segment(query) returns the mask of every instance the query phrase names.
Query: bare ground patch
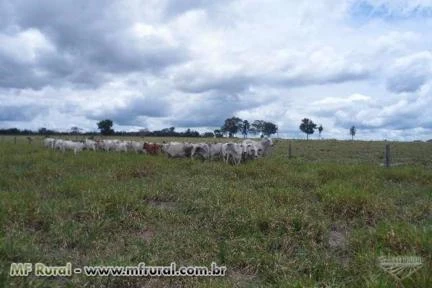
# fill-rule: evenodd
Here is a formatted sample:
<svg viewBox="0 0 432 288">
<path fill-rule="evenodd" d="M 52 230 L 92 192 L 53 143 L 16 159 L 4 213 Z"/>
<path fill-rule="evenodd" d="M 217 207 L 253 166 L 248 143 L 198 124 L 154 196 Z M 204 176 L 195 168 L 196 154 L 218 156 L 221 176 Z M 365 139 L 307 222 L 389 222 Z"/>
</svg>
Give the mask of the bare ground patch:
<svg viewBox="0 0 432 288">
<path fill-rule="evenodd" d="M 138 232 L 138 234 L 139 238 L 140 238 L 146 241 L 146 242 L 150 242 L 152 241 L 156 234 L 156 232 L 152 229 L 151 228 L 147 228 L 142 231 Z"/>
<path fill-rule="evenodd" d="M 330 231 L 327 244 L 328 244 L 337 260 L 342 266 L 347 267 L 349 266 L 350 259 L 347 252 L 348 246 L 348 233 L 346 229 L 337 225 L 333 224 Z"/>
</svg>

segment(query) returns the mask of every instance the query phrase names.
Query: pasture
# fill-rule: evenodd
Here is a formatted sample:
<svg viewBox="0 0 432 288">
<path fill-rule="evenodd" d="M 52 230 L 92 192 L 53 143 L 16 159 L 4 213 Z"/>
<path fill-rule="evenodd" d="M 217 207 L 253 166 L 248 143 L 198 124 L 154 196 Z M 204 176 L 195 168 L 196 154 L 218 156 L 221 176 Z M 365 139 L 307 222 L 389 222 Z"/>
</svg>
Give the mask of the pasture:
<svg viewBox="0 0 432 288">
<path fill-rule="evenodd" d="M 424 267 L 402 282 L 404 287 L 432 287 L 432 143 L 391 143 L 392 162 L 399 165 L 389 168 L 380 166 L 384 157 L 384 142 L 340 141 L 292 141 L 293 158 L 287 159 L 288 140 L 277 141 L 271 156 L 236 166 L 228 165 L 220 161 L 203 161 L 187 159 L 169 159 L 162 155 L 138 155 L 134 153 L 111 153 L 84 151 L 75 156 L 72 152 L 63 153 L 44 148 L 39 138 L 29 145 L 24 137 L 13 143 L 13 138 L 3 136 L 0 141 L 0 287 L 261 287 L 265 286 L 288 287 L 397 287 L 394 279 L 377 265 L 378 256 L 422 256 Z M 80 275 L 69 277 L 9 277 L 9 269 L 12 262 L 42 262 L 49 265 L 63 265 L 70 261 L 74 267 L 89 265 L 135 265 L 141 262 L 158 266 L 171 264 L 209 266 L 213 261 L 228 268 L 225 277 L 91 277 Z M 172 139 L 145 139 L 149 141 L 168 141 Z"/>
</svg>

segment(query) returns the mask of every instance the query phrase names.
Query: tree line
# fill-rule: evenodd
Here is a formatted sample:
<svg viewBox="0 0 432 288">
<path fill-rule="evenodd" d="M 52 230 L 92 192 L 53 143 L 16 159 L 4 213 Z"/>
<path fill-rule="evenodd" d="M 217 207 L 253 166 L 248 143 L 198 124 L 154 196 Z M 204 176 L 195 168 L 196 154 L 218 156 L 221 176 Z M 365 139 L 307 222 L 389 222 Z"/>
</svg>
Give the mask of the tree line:
<svg viewBox="0 0 432 288">
<path fill-rule="evenodd" d="M 299 128 L 302 132 L 306 134 L 307 138 L 307 140 L 309 139 L 309 135 L 313 134 L 316 130 L 318 130 L 319 136 L 321 139 L 321 135 L 324 129 L 322 125 L 318 126 L 312 120 L 308 118 L 304 118 L 303 120 L 302 118 Z M 355 126 L 352 126 L 350 129 L 350 135 L 352 136 L 352 140 L 353 140 L 357 130 Z"/>
<path fill-rule="evenodd" d="M 194 130 L 188 129 L 183 132 L 175 131 L 175 127 L 163 128 L 165 129 L 151 131 L 147 129 L 142 129 L 138 131 L 129 132 L 123 131 L 114 131 L 113 126 L 113 121 L 109 119 L 102 120 L 96 123 L 101 135 L 132 136 L 163 137 L 204 137 L 208 138 L 213 137 L 233 137 L 240 134 L 245 138 L 249 135 L 270 136 L 278 132 L 278 126 L 272 122 L 261 120 L 255 120 L 251 122 L 234 116 L 225 120 L 221 128 L 201 133 Z M 66 132 L 61 132 L 44 128 L 44 127 L 34 131 L 27 129 L 21 130 L 17 128 L 0 129 L 0 135 L 79 135 L 87 135 L 94 136 L 100 134 L 97 132 L 82 132 L 81 128 L 75 126 Z M 320 138 L 324 129 L 322 125 L 317 125 L 310 118 L 305 118 L 301 120 L 299 128 L 306 136 L 308 141 L 310 135 L 318 131 Z M 357 131 L 356 127 L 354 125 L 348 130 L 353 140 Z"/>
<path fill-rule="evenodd" d="M 214 133 L 216 137 L 220 137 L 228 135 L 228 137 L 232 137 L 239 133 L 245 138 L 250 134 L 255 135 L 259 134 L 262 137 L 266 136 L 270 136 L 273 134 L 277 133 L 278 129 L 277 125 L 273 123 L 262 120 L 256 120 L 251 123 L 247 120 L 243 120 L 239 118 L 234 116 L 225 120 L 224 125 L 219 129 L 215 129 Z"/>
<path fill-rule="evenodd" d="M 249 134 L 265 136 L 269 136 L 277 132 L 278 127 L 273 123 L 262 120 L 255 120 L 250 124 L 248 120 L 243 120 L 234 116 L 226 119 L 220 129 L 216 129 L 212 132 L 208 131 L 201 134 L 197 131 L 188 129 L 184 132 L 179 132 L 175 131 L 175 127 L 165 128 L 161 130 L 151 131 L 147 129 L 140 130 L 138 133 L 143 136 L 155 136 L 184 137 L 222 137 L 227 136 L 231 138 L 240 133 L 245 137 Z M 98 128 L 102 135 L 113 135 L 116 133 L 112 128 L 114 122 L 108 118 L 97 123 Z"/>
<path fill-rule="evenodd" d="M 69 135 L 78 135 L 95 136 L 100 135 L 125 136 L 142 136 L 165 137 L 213 137 L 215 133 L 209 132 L 211 133 L 206 132 L 201 134 L 197 131 L 189 129 L 183 132 L 174 131 L 175 127 L 165 128 L 161 130 L 149 131 L 148 129 L 144 129 L 137 131 L 114 131 L 112 128 L 107 131 L 99 132 L 94 131 L 92 132 L 82 132 L 82 129 L 76 127 L 72 127 L 69 131 L 62 131 L 64 132 L 43 128 L 41 128 L 36 131 L 31 130 L 27 129 L 21 130 L 17 128 L 0 129 L 0 135 L 24 135 L 29 136 L 34 135 L 51 136 L 56 135 L 60 136 Z"/>
</svg>

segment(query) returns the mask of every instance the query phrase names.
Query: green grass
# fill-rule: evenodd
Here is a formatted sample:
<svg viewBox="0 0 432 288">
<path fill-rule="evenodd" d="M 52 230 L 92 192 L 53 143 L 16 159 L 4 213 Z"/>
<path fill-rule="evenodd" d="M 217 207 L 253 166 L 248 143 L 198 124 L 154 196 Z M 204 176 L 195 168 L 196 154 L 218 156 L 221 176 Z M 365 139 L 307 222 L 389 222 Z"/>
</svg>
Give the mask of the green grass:
<svg viewBox="0 0 432 288">
<path fill-rule="evenodd" d="M 72 152 L 63 154 L 43 148 L 38 138 L 31 146 L 21 137 L 14 145 L 13 138 L 2 136 L 0 142 L 0 287 L 106 287 L 164 287 L 172 285 L 183 287 L 257 287 L 268 286 L 291 287 L 397 287 L 396 283 L 377 266 L 377 257 L 383 255 L 424 257 L 424 267 L 402 283 L 406 287 L 432 287 L 432 155 L 432 143 L 391 143 L 392 162 L 402 164 L 388 169 L 378 165 L 383 162 L 384 142 L 338 141 L 292 141 L 293 158 L 287 159 L 288 141 L 279 141 L 269 157 L 237 166 L 227 165 L 221 162 L 205 162 L 125 153 L 83 152 L 74 157 Z M 9 277 L 9 269 L 12 262 L 41 262 L 51 265 L 63 265 L 70 261 L 76 267 L 87 265 L 135 265 L 143 261 L 148 265 L 168 265 L 173 261 L 180 265 L 209 266 L 211 262 L 227 266 L 228 276 L 220 278 L 204 278 L 87 277 L 79 274 L 67 278 Z M 343 235 L 340 244 L 329 244 L 334 234 Z"/>
</svg>

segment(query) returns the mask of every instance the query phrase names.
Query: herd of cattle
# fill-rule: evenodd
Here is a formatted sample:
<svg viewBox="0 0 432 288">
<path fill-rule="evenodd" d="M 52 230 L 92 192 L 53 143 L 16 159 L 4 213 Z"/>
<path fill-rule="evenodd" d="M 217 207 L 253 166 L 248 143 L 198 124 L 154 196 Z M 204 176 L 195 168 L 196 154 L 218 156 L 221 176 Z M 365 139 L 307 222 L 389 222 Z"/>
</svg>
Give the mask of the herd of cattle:
<svg viewBox="0 0 432 288">
<path fill-rule="evenodd" d="M 164 153 L 170 158 L 185 158 L 187 157 L 213 160 L 220 159 L 227 163 L 238 165 L 242 162 L 259 158 L 264 156 L 269 153 L 273 144 L 272 140 L 268 138 L 264 138 L 260 141 L 246 140 L 240 143 L 187 143 L 173 142 L 160 144 L 135 141 L 125 141 L 109 139 L 101 140 L 93 140 L 87 139 L 83 141 L 75 141 L 51 138 L 43 139 L 44 147 L 62 151 L 71 150 L 76 154 L 83 150 L 98 151 L 96 150 L 106 151 L 125 152 L 132 151 L 136 153 L 155 154 Z"/>
</svg>

